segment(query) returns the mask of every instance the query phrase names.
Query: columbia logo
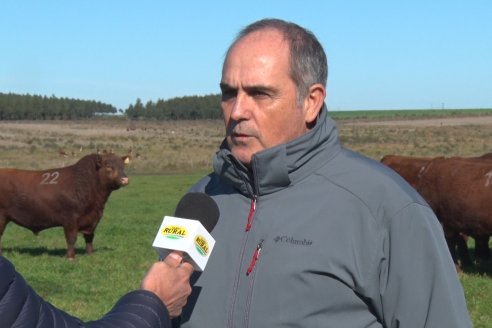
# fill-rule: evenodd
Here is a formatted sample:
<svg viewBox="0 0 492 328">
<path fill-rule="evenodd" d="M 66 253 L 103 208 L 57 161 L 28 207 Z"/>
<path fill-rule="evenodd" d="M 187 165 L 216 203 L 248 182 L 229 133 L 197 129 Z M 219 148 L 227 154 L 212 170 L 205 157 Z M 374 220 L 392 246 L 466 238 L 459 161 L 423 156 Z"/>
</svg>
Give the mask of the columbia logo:
<svg viewBox="0 0 492 328">
<path fill-rule="evenodd" d="M 276 236 L 274 239 L 275 243 L 286 243 L 296 245 L 305 246 L 309 246 L 313 244 L 314 243 L 310 240 L 304 239 L 296 239 L 292 236 Z"/>
</svg>

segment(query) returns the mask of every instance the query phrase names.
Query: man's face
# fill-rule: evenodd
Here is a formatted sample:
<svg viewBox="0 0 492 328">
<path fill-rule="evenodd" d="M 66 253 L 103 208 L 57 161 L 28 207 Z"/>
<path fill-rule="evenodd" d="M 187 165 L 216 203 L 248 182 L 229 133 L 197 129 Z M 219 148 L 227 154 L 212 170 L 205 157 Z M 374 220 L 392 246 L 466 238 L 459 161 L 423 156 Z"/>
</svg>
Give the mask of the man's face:
<svg viewBox="0 0 492 328">
<path fill-rule="evenodd" d="M 227 143 L 233 155 L 244 164 L 249 166 L 253 154 L 268 148 L 293 140 L 307 131 L 303 108 L 298 106 L 297 99 L 297 89 L 289 74 L 290 70 L 288 45 L 279 32 L 274 30 L 264 30 L 255 32 L 244 37 L 232 48 L 224 62 L 221 84 L 222 96 L 221 105 L 225 122 Z"/>
</svg>

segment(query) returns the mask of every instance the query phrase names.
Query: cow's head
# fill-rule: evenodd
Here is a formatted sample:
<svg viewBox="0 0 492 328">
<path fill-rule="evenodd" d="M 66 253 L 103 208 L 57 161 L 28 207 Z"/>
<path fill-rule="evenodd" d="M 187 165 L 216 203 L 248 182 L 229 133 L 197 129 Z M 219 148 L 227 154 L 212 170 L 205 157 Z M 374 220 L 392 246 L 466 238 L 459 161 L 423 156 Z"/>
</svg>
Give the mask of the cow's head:
<svg viewBox="0 0 492 328">
<path fill-rule="evenodd" d="M 102 154 L 104 155 L 99 155 L 100 159 L 99 160 L 99 173 L 100 177 L 103 182 L 109 189 L 114 190 L 118 189 L 121 187 L 125 186 L 130 182 L 124 170 L 125 165 L 129 163 L 129 156 L 120 157 L 116 155 L 112 154 Z"/>
</svg>

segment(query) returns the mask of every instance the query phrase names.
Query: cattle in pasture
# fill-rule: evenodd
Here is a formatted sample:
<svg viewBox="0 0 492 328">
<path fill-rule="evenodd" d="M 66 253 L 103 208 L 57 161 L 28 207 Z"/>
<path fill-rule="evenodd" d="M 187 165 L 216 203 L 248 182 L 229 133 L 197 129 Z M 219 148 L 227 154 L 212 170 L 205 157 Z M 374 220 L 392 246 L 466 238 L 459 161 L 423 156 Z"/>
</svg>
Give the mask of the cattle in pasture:
<svg viewBox="0 0 492 328">
<path fill-rule="evenodd" d="M 422 174 L 418 190 L 425 199 L 433 197 L 438 199 L 435 205 L 437 216 L 441 219 L 446 236 L 461 233 L 474 237 L 476 241 L 476 255 L 482 258 L 490 258 L 490 251 L 488 245 L 488 239 L 492 232 L 492 176 L 492 161 L 488 159 L 452 157 L 454 158 L 437 158 L 432 160 Z"/>
<path fill-rule="evenodd" d="M 64 231 L 67 247 L 67 259 L 75 259 L 74 247 L 79 231 L 83 234 L 86 244 L 86 252 L 90 255 L 93 251 L 93 244 L 94 232 L 103 214 L 105 205 L 112 191 L 116 190 L 128 184 L 129 180 L 124 171 L 124 167 L 129 157 L 120 157 L 113 154 L 91 154 L 81 158 L 78 162 L 70 166 L 39 171 L 22 170 L 10 168 L 0 169 L 0 239 L 7 224 L 11 221 L 36 233 L 45 229 L 62 225 Z"/>
<path fill-rule="evenodd" d="M 479 157 L 476 158 L 485 159 L 492 159 L 492 153 L 488 153 L 484 154 Z"/>
<path fill-rule="evenodd" d="M 442 224 L 451 254 L 456 264 L 459 256 L 464 266 L 471 264 L 464 234 L 474 237 L 475 241 L 475 258 L 480 259 L 490 259 L 490 251 L 488 245 L 489 236 L 492 232 L 490 225 L 492 225 L 492 207 L 487 208 L 482 204 L 489 202 L 485 195 L 492 196 L 492 187 L 485 186 L 488 180 L 480 186 L 480 172 L 484 174 L 481 179 L 490 179 L 492 172 L 492 154 L 489 153 L 479 157 L 464 158 L 458 157 L 446 158 L 442 157 L 430 158 L 388 155 L 382 158 L 381 162 L 387 165 L 397 172 L 418 191 L 429 204 Z M 487 193 L 480 198 L 476 193 L 472 193 L 471 190 L 482 190 Z M 453 204 L 457 204 L 459 199 L 461 206 L 449 207 Z M 484 172 L 488 167 L 490 171 Z M 470 192 L 464 191 L 469 188 Z"/>
<path fill-rule="evenodd" d="M 381 160 L 382 163 L 388 166 L 394 170 L 408 182 L 412 187 L 416 188 L 419 181 L 420 173 L 424 170 L 426 166 L 432 159 L 431 157 L 413 157 L 407 156 L 389 155 L 385 155 Z"/>
</svg>

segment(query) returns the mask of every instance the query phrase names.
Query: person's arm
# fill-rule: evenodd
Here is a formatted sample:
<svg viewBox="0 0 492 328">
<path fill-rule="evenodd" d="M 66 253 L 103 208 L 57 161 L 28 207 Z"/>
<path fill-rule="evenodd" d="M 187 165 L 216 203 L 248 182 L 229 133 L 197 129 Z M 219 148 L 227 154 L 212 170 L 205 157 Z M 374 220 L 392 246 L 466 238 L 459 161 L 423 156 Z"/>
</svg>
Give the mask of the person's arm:
<svg viewBox="0 0 492 328">
<path fill-rule="evenodd" d="M 173 318 L 181 315 L 182 309 L 186 304 L 188 297 L 191 293 L 192 289 L 189 282 L 190 277 L 194 270 L 192 264 L 184 261 L 182 255 L 178 252 L 173 251 L 162 261 L 156 263 L 151 267 L 142 281 L 141 288 L 155 293 L 165 305 L 172 319 Z"/>
<path fill-rule="evenodd" d="M 165 328 L 170 327 L 170 318 L 179 315 L 191 291 L 189 283 L 189 278 L 194 269 L 190 263 L 182 263 L 179 255 L 172 253 L 164 261 L 156 263 L 150 268 L 142 282 L 141 290 L 137 290 L 124 295 L 107 314 L 100 319 L 85 323 L 79 319 L 55 307 L 41 298 L 25 281 L 8 260 L 0 256 L 0 316 L 2 323 L 2 327 L 18 326 L 23 327 L 75 327 L 108 328 L 112 327 L 125 328 L 133 328 L 148 327 Z"/>
<path fill-rule="evenodd" d="M 79 327 L 83 323 L 78 319 L 57 308 L 45 301 L 29 286 L 21 275 L 15 271 L 13 264 L 0 255 L 0 319 L 2 327 L 10 327 L 14 326 L 21 327 L 53 327 L 57 326 L 64 327 Z"/>
<path fill-rule="evenodd" d="M 432 327 L 463 328 L 472 326 L 469 316 L 463 291 L 455 267 L 448 250 L 440 224 L 430 208 L 418 204 L 414 204 L 402 210 L 392 221 L 385 239 L 384 250 L 386 261 L 381 265 L 380 280 L 380 291 L 382 298 L 382 316 L 387 327 Z"/>
<path fill-rule="evenodd" d="M 89 322 L 86 327 L 95 328 L 102 328 L 113 327 L 117 328 L 128 327 L 170 327 L 170 319 L 179 316 L 191 292 L 191 287 L 189 283 L 189 279 L 193 271 L 193 266 L 189 263 L 182 261 L 183 257 L 176 252 L 172 252 L 162 261 L 154 263 L 145 276 L 141 284 L 141 290 L 131 292 L 120 299 L 114 307 L 102 318 L 96 321 Z"/>
</svg>

